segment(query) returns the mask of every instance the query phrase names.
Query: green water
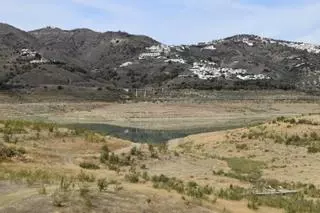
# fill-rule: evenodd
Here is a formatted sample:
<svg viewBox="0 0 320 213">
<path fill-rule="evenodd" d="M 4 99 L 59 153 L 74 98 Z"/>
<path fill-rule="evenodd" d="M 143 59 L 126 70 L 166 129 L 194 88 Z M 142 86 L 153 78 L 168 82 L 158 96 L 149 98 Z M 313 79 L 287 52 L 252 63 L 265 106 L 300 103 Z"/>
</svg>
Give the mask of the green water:
<svg viewBox="0 0 320 213">
<path fill-rule="evenodd" d="M 165 142 L 171 139 L 180 138 L 188 136 L 188 135 L 201 133 L 217 131 L 235 128 L 246 125 L 245 124 L 239 125 L 231 125 L 233 124 L 228 125 L 205 128 L 184 129 L 178 130 L 157 130 L 143 129 L 127 127 L 122 127 L 113 125 L 105 124 L 91 124 L 85 123 L 83 124 L 80 123 L 76 124 L 71 124 L 72 127 L 81 128 L 91 130 L 103 134 L 139 143 L 158 143 Z"/>
</svg>

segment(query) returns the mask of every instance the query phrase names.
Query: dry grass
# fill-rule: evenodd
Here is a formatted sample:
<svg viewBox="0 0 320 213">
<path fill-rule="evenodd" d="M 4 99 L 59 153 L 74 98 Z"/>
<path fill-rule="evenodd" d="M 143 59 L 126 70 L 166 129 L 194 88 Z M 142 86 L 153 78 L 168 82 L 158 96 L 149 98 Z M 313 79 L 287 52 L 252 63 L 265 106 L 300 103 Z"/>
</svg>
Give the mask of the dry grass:
<svg viewBox="0 0 320 213">
<path fill-rule="evenodd" d="M 134 144 L 128 141 L 84 131 L 76 131 L 42 123 L 22 122 L 0 122 L 0 143 L 17 150 L 22 147 L 26 152 L 16 155 L 8 156 L 0 162 L 0 190 L 4 193 L 0 194 L 0 212 L 123 212 L 219 212 L 249 213 L 284 212 L 277 203 L 271 200 L 257 200 L 257 210 L 248 209 L 248 200 L 252 201 L 249 195 L 254 191 L 268 186 L 299 189 L 303 190 L 305 198 L 318 199 L 320 194 L 318 190 L 320 183 L 318 178 L 319 174 L 320 153 L 308 153 L 308 146 L 318 141 L 317 135 L 320 135 L 320 115 L 314 114 L 290 118 L 275 119 L 258 126 L 189 136 L 185 138 L 170 141 L 168 146 L 160 145 Z M 286 198 L 280 201 L 287 205 L 293 203 L 295 198 Z M 10 141 L 6 140 L 5 134 L 10 135 Z M 96 170 L 90 170 L 93 164 Z M 314 184 L 314 186 L 303 184 Z"/>
<path fill-rule="evenodd" d="M 94 103 L 90 102 L 72 103 L 68 102 L 60 103 L 32 103 L 12 104 L 8 103 L 0 104 L 0 119 L 38 119 L 62 123 L 105 123 L 115 125 L 129 127 L 127 126 L 154 129 L 177 129 L 200 128 L 234 126 L 240 126 L 250 122 L 263 121 L 272 117 L 298 115 L 302 113 L 319 112 L 320 108 L 317 103 L 290 103 L 286 102 L 256 101 L 213 101 L 201 103 L 127 103 L 123 104 L 113 103 Z"/>
</svg>

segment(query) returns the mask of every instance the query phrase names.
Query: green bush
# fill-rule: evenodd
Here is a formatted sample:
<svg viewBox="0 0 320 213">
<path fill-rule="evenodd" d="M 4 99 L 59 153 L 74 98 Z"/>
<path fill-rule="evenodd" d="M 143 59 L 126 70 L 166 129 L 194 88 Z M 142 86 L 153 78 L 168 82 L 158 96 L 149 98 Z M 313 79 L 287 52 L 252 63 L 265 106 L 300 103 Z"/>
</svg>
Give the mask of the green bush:
<svg viewBox="0 0 320 213">
<path fill-rule="evenodd" d="M 186 191 L 186 194 L 192 197 L 197 198 L 202 198 L 206 195 L 209 195 L 213 193 L 213 189 L 207 185 L 203 187 L 197 184 L 196 182 L 192 181 L 187 183 L 185 191 Z"/>
<path fill-rule="evenodd" d="M 320 146 L 319 142 L 315 142 L 313 143 L 309 146 L 308 147 L 307 149 L 308 153 L 316 153 L 320 152 Z"/>
<path fill-rule="evenodd" d="M 109 159 L 109 152 L 102 151 L 100 155 L 100 162 L 102 163 L 106 163 Z"/>
<path fill-rule="evenodd" d="M 16 156 L 20 156 L 26 153 L 26 150 L 23 148 L 17 148 L 13 146 L 8 146 L 4 145 L 6 144 L 0 143 L 0 160 L 3 160 L 11 158 Z"/>
<path fill-rule="evenodd" d="M 142 178 L 147 181 L 151 180 L 150 179 L 150 178 L 147 172 L 145 170 L 142 175 Z"/>
<path fill-rule="evenodd" d="M 248 150 L 249 149 L 247 144 L 236 144 L 236 149 L 241 150 Z"/>
<path fill-rule="evenodd" d="M 86 132 L 85 133 L 85 137 L 86 141 L 90 142 L 91 143 L 102 143 L 106 142 L 104 137 L 98 134 L 93 132 L 88 131 Z"/>
<path fill-rule="evenodd" d="M 141 156 L 142 154 L 142 152 L 135 146 L 131 148 L 130 153 L 131 155 L 136 156 Z"/>
<path fill-rule="evenodd" d="M 253 210 L 257 210 L 259 209 L 259 205 L 260 205 L 258 197 L 254 195 L 253 195 L 249 197 L 247 206 L 248 208 Z"/>
<path fill-rule="evenodd" d="M 111 164 L 119 164 L 120 162 L 120 160 L 118 156 L 113 153 L 110 155 L 109 154 L 109 158 L 108 162 Z"/>
<path fill-rule="evenodd" d="M 310 138 L 313 140 L 318 140 L 319 138 L 318 134 L 315 132 L 311 132 L 310 134 Z"/>
<path fill-rule="evenodd" d="M 103 151 L 107 153 L 111 152 L 110 151 L 108 145 L 106 145 L 106 144 L 102 146 L 101 149 Z"/>
<path fill-rule="evenodd" d="M 125 174 L 125 179 L 130 182 L 133 183 L 138 183 L 139 181 L 139 174 L 137 173 L 131 173 L 126 175 Z"/>
<path fill-rule="evenodd" d="M 116 167 L 123 166 L 131 166 L 134 161 L 134 160 L 129 154 L 128 156 L 124 155 L 123 155 L 120 157 L 112 152 L 111 155 L 106 153 L 107 152 L 103 152 L 101 156 L 100 157 L 100 161 L 101 161 L 108 164 L 108 166 L 114 167 L 115 165 Z"/>
<path fill-rule="evenodd" d="M 218 195 L 218 197 L 229 200 L 241 200 L 245 198 L 246 193 L 247 193 L 245 189 L 241 187 L 229 185 L 231 186 L 227 189 L 220 189 L 220 190 L 217 195 Z"/>
<path fill-rule="evenodd" d="M 303 145 L 304 141 L 305 140 L 301 139 L 299 135 L 293 135 L 289 137 L 288 137 L 286 141 L 286 145 L 294 145 L 299 146 Z"/>
<path fill-rule="evenodd" d="M 232 158 L 227 158 L 226 160 L 227 162 L 229 167 L 234 171 L 238 173 L 246 174 L 255 173 L 259 171 L 263 168 L 265 164 L 262 162 L 244 158 L 243 157 L 239 158 L 238 157 L 234 157 Z"/>
<path fill-rule="evenodd" d="M 298 124 L 302 124 L 313 125 L 313 122 L 309 120 L 305 119 L 299 119 L 298 122 Z"/>
<path fill-rule="evenodd" d="M 110 152 L 109 147 L 107 145 L 103 145 L 101 149 L 100 160 L 101 163 L 105 163 L 109 160 L 109 156 Z"/>
<path fill-rule="evenodd" d="M 174 177 L 170 178 L 162 174 L 158 176 L 156 176 L 156 175 L 152 177 L 153 187 L 156 188 L 160 188 L 168 190 L 168 191 L 173 190 L 181 194 L 185 194 L 192 197 L 197 198 L 205 198 L 206 195 L 209 195 L 213 193 L 213 188 L 207 185 L 205 186 L 201 186 L 197 184 L 197 183 L 193 181 L 189 182 L 186 184 L 181 180 L 178 179 Z"/>
<path fill-rule="evenodd" d="M 81 168 L 95 170 L 99 169 L 101 168 L 97 165 L 93 163 L 89 162 L 81 162 L 79 165 Z"/>
</svg>

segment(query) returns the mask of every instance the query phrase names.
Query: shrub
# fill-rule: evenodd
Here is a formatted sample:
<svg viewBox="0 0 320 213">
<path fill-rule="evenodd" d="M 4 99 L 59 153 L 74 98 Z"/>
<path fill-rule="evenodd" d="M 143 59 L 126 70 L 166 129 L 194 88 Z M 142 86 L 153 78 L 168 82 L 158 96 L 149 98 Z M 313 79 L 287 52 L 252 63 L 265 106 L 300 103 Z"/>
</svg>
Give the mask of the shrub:
<svg viewBox="0 0 320 213">
<path fill-rule="evenodd" d="M 95 177 L 91 174 L 86 174 L 86 173 L 82 171 L 77 175 L 77 179 L 81 182 L 93 182 L 95 181 Z"/>
<path fill-rule="evenodd" d="M 64 206 L 66 202 L 68 202 L 70 195 L 70 191 L 71 187 L 73 184 L 73 180 L 62 177 L 60 181 L 60 185 L 58 189 L 56 189 L 52 195 L 53 201 L 53 205 L 57 207 L 62 207 Z"/>
<path fill-rule="evenodd" d="M 109 170 L 116 171 L 116 172 L 120 172 L 120 168 L 119 165 L 109 164 L 108 165 Z"/>
<path fill-rule="evenodd" d="M 152 152 L 150 153 L 154 152 L 154 146 L 152 144 L 148 144 L 148 148 L 149 152 Z"/>
<path fill-rule="evenodd" d="M 98 179 L 97 184 L 99 191 L 101 192 L 105 190 L 107 189 L 105 188 L 107 188 L 109 184 L 105 178 L 101 179 Z"/>
<path fill-rule="evenodd" d="M 100 156 L 100 162 L 103 163 L 104 163 L 109 160 L 109 155 L 110 151 L 107 145 L 103 145 L 101 149 L 102 150 Z"/>
<path fill-rule="evenodd" d="M 55 125 L 51 124 L 52 125 L 49 125 L 48 129 L 50 133 L 53 133 L 55 129 Z"/>
<path fill-rule="evenodd" d="M 101 149 L 103 151 L 109 153 L 110 151 L 108 145 L 107 146 L 106 144 L 102 146 Z"/>
<path fill-rule="evenodd" d="M 283 116 L 279 116 L 281 117 L 278 117 L 277 116 L 276 121 L 280 122 L 284 122 L 286 118 Z"/>
<path fill-rule="evenodd" d="M 246 144 L 236 144 L 236 148 L 240 150 L 248 150 L 248 145 Z"/>
<path fill-rule="evenodd" d="M 247 208 L 248 207 L 250 209 L 254 210 L 258 210 L 259 208 L 259 206 L 258 197 L 253 195 L 254 196 L 251 196 L 248 200 Z"/>
<path fill-rule="evenodd" d="M 316 132 L 312 132 L 311 134 L 310 132 L 310 138 L 314 140 L 318 140 L 319 138 L 318 134 Z"/>
<path fill-rule="evenodd" d="M 274 141 L 276 143 L 280 143 L 281 145 L 284 141 L 284 140 L 280 135 L 276 135 Z"/>
<path fill-rule="evenodd" d="M 299 119 L 298 122 L 298 124 L 302 124 L 313 125 L 313 122 L 309 120 L 305 119 Z"/>
<path fill-rule="evenodd" d="M 245 196 L 246 190 L 243 188 L 236 186 L 235 187 L 231 185 L 230 186 L 228 189 L 220 189 L 220 191 L 218 193 L 218 197 L 229 200 L 241 200 L 246 197 Z"/>
<path fill-rule="evenodd" d="M 100 161 L 101 161 L 108 164 L 109 167 L 129 166 L 132 165 L 132 164 L 134 160 L 130 155 L 128 156 L 123 155 L 121 158 L 117 155 L 113 153 L 110 154 L 112 155 L 105 153 L 107 152 L 103 152 L 100 157 Z"/>
<path fill-rule="evenodd" d="M 169 181 L 169 177 L 166 176 L 162 174 L 160 176 L 156 176 L 156 175 L 152 177 L 152 181 L 155 182 L 160 182 L 167 183 Z"/>
<path fill-rule="evenodd" d="M 109 159 L 109 153 L 104 151 L 102 151 L 100 155 L 100 162 L 102 163 L 106 163 Z"/>
<path fill-rule="evenodd" d="M 71 186 L 73 185 L 73 181 L 72 179 L 68 179 L 64 177 L 61 177 L 60 184 L 60 190 L 63 191 L 69 191 Z"/>
<path fill-rule="evenodd" d="M 159 158 L 158 153 L 154 151 L 154 152 L 151 153 L 150 157 L 153 158 L 158 159 Z"/>
<path fill-rule="evenodd" d="M 4 134 L 3 137 L 4 142 L 6 143 L 10 143 L 11 141 L 12 135 L 6 134 Z"/>
<path fill-rule="evenodd" d="M 118 156 L 113 153 L 109 156 L 109 161 L 107 161 L 111 164 L 119 164 L 120 160 Z"/>
<path fill-rule="evenodd" d="M 137 156 L 141 156 L 142 154 L 143 153 L 139 150 L 137 150 L 139 149 L 135 146 L 131 148 L 130 153 L 132 155 Z"/>
<path fill-rule="evenodd" d="M 86 142 L 87 141 L 91 143 L 102 143 L 106 142 L 104 137 L 96 133 L 87 131 L 85 135 Z"/>
<path fill-rule="evenodd" d="M 20 156 L 26 153 L 26 150 L 23 148 L 18 148 L 11 146 L 6 146 L 5 144 L 1 143 L 0 144 L 0 160 L 3 160 L 11 158 L 16 156 Z"/>
<path fill-rule="evenodd" d="M 142 178 L 147 181 L 151 180 L 150 179 L 150 178 L 147 172 L 145 170 L 142 175 Z"/>
<path fill-rule="evenodd" d="M 120 184 L 122 183 L 116 182 L 115 185 L 115 189 L 114 187 L 115 191 L 119 191 L 123 189 L 122 185 Z"/>
<path fill-rule="evenodd" d="M 69 199 L 69 193 L 64 192 L 59 190 L 55 190 L 52 196 L 53 202 L 52 202 L 54 206 L 59 207 L 63 207 L 65 204 Z"/>
<path fill-rule="evenodd" d="M 186 183 L 185 185 L 183 181 L 176 178 L 170 178 L 162 174 L 159 176 L 154 176 L 152 177 L 153 187 L 157 188 L 161 188 L 169 190 L 174 190 L 179 193 L 181 194 L 185 193 L 189 196 L 196 198 L 203 198 L 206 196 L 204 195 L 209 195 L 213 193 L 213 188 L 207 185 L 203 187 L 197 184 L 197 183 L 193 181 Z"/>
<path fill-rule="evenodd" d="M 205 195 L 203 193 L 195 182 L 189 182 L 187 185 L 186 190 L 186 194 L 189 196 L 197 198 L 201 198 Z"/>
<path fill-rule="evenodd" d="M 312 143 L 307 149 L 308 153 L 316 153 L 320 152 L 320 144 L 319 144 L 316 142 Z"/>
<path fill-rule="evenodd" d="M 148 144 L 148 149 L 151 154 L 150 157 L 153 158 L 159 158 L 158 155 L 157 151 L 155 150 L 154 145 L 150 144 Z"/>
<path fill-rule="evenodd" d="M 38 193 L 41 195 L 46 195 L 47 193 L 44 183 L 43 185 L 42 183 L 41 188 L 39 188 Z"/>
<path fill-rule="evenodd" d="M 173 189 L 179 193 L 184 193 L 185 191 L 185 186 L 183 182 L 184 181 L 179 180 L 175 178 L 170 178 L 162 174 L 159 176 L 154 176 L 152 177 L 153 187 L 156 188 L 163 188 L 169 190 Z"/>
<path fill-rule="evenodd" d="M 79 166 L 82 168 L 87 169 L 96 170 L 101 168 L 97 165 L 93 163 L 87 162 L 81 162 Z"/>
<path fill-rule="evenodd" d="M 188 182 L 186 188 L 186 194 L 192 197 L 198 198 L 202 198 L 206 195 L 208 195 L 212 194 L 213 190 L 212 187 L 210 187 L 207 185 L 203 187 L 199 185 L 195 182 L 191 181 L 192 182 Z"/>
<path fill-rule="evenodd" d="M 166 142 L 162 142 L 164 143 L 160 143 L 158 146 L 158 149 L 160 153 L 167 153 L 168 151 L 168 144 Z"/>
<path fill-rule="evenodd" d="M 293 118 L 289 119 L 284 121 L 291 124 L 295 124 L 296 122 L 297 121 Z"/>
<path fill-rule="evenodd" d="M 298 146 L 302 144 L 303 142 L 299 135 L 294 135 L 289 137 L 288 137 L 286 141 L 286 145 L 298 145 Z"/>
<path fill-rule="evenodd" d="M 137 173 L 131 173 L 126 175 L 125 174 L 125 179 L 130 182 L 133 183 L 138 183 L 139 181 L 139 174 Z"/>
</svg>

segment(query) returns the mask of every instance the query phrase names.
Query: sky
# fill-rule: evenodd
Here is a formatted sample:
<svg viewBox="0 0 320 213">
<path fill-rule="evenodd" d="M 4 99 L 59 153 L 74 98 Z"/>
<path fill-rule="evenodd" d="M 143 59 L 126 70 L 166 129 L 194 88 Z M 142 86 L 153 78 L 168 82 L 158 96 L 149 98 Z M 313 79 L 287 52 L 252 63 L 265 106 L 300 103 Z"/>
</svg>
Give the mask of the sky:
<svg viewBox="0 0 320 213">
<path fill-rule="evenodd" d="M 238 34 L 251 34 L 280 39 L 320 44 L 320 0 L 0 0 L 1 5 L 0 12 L 0 22 L 4 22 L 24 30 L 31 30 L 49 26 L 58 27 L 64 29 L 87 28 L 102 32 L 109 31 L 124 31 L 130 33 L 147 35 L 161 42 L 168 44 L 188 44 L 214 40 Z"/>
</svg>

